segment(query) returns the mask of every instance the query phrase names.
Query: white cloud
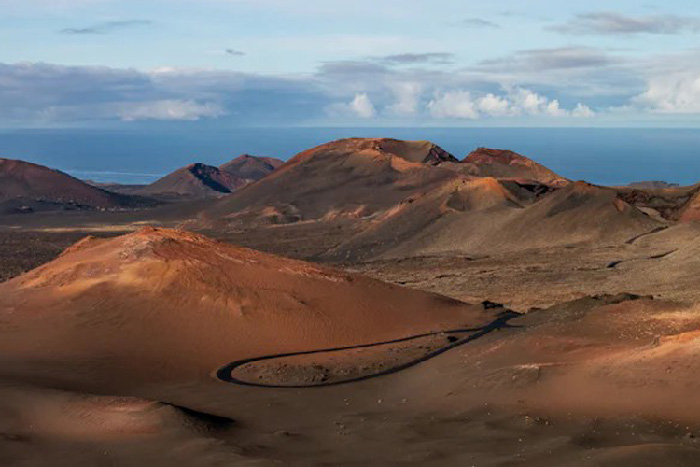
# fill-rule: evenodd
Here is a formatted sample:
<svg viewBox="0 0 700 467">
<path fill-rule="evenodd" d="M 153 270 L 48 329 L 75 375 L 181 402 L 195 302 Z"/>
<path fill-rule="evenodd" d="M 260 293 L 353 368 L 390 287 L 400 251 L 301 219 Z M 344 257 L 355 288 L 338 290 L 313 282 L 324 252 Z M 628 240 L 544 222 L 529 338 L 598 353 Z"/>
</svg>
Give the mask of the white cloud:
<svg viewBox="0 0 700 467">
<path fill-rule="evenodd" d="M 402 82 L 392 86 L 391 89 L 395 97 L 396 101 L 386 109 L 389 114 L 400 116 L 412 116 L 418 113 L 420 101 L 420 95 L 422 91 L 422 86 L 420 83 L 410 82 Z"/>
<path fill-rule="evenodd" d="M 211 103 L 205 103 L 201 104 L 191 100 L 161 100 L 149 102 L 129 103 L 120 105 L 118 112 L 118 117 L 125 121 L 149 120 L 190 121 L 195 121 L 204 118 L 215 118 L 223 115 L 226 113 L 219 105 Z"/>
<path fill-rule="evenodd" d="M 678 114 L 691 114 L 700 113 L 700 72 L 690 72 L 652 78 L 649 83 L 648 89 L 634 100 L 635 103 L 650 110 L 661 113 Z"/>
<path fill-rule="evenodd" d="M 433 117 L 438 118 L 470 119 L 474 120 L 487 117 L 518 117 L 523 116 L 546 117 L 569 117 L 590 118 L 596 114 L 588 107 L 580 103 L 571 111 L 562 108 L 559 101 L 550 99 L 533 91 L 523 88 L 509 89 L 504 95 L 498 95 L 491 93 L 478 97 L 467 91 L 454 91 L 438 93 L 428 105 L 428 109 Z"/>
<path fill-rule="evenodd" d="M 337 103 L 332 105 L 327 108 L 327 112 L 332 116 L 349 117 L 358 117 L 364 119 L 372 119 L 376 114 L 376 110 L 368 94 L 366 93 L 357 93 L 352 101 L 348 103 Z"/>
<path fill-rule="evenodd" d="M 367 93 L 361 93 L 356 95 L 353 101 L 349 105 L 349 109 L 357 115 L 358 117 L 368 119 L 374 117 L 376 113 L 376 111 L 372 102 Z"/>
<path fill-rule="evenodd" d="M 0 64 L 0 124 L 14 126 L 56 124 L 67 122 L 87 123 L 126 120 L 181 120 L 188 121 L 220 117 L 230 121 L 246 123 L 256 122 L 275 123 L 309 119 L 318 116 L 332 100 L 313 81 L 284 77 L 252 75 L 238 72 L 167 68 L 146 72 L 130 69 L 120 69 L 104 67 L 66 66 L 46 64 Z"/>
<path fill-rule="evenodd" d="M 571 112 L 571 116 L 577 118 L 592 118 L 596 116 L 596 113 L 589 107 L 580 103 L 578 103 L 574 110 Z"/>
<path fill-rule="evenodd" d="M 533 116 L 542 116 L 559 117 L 566 116 L 567 112 L 561 108 L 558 100 L 551 100 L 546 97 L 527 89 L 521 88 L 516 88 L 510 91 L 508 97 L 511 101 L 514 108 L 517 109 L 518 113 Z"/>
<path fill-rule="evenodd" d="M 428 103 L 428 109 L 433 117 L 440 118 L 468 119 L 475 120 L 480 118 L 480 114 L 477 106 L 472 97 L 471 93 L 467 91 L 452 91 L 439 94 L 432 100 Z"/>
<path fill-rule="evenodd" d="M 518 114 L 517 109 L 513 108 L 511 102 L 506 98 L 490 93 L 478 100 L 478 108 L 485 114 L 493 116 L 513 116 Z"/>
<path fill-rule="evenodd" d="M 544 115 L 555 117 L 564 117 L 569 115 L 568 111 L 561 108 L 558 100 L 554 100 L 549 102 L 545 107 Z"/>
</svg>

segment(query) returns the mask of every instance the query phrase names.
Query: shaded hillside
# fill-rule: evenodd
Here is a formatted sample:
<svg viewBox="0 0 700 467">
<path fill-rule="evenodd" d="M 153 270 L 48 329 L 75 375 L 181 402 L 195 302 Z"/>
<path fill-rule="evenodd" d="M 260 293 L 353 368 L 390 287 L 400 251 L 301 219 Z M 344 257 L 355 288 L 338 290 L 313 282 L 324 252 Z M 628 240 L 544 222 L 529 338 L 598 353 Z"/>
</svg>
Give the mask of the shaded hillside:
<svg viewBox="0 0 700 467">
<path fill-rule="evenodd" d="M 258 157 L 245 154 L 238 157 L 229 162 L 218 167 L 221 171 L 228 174 L 233 177 L 250 181 L 256 181 L 263 178 L 281 167 L 285 162 L 279 159 L 268 157 Z"/>
<path fill-rule="evenodd" d="M 242 186 L 245 182 L 223 172 L 219 168 L 200 163 L 194 163 L 180 169 L 136 191 L 141 194 L 165 196 L 201 197 L 212 196 L 231 193 L 238 186 Z"/>
<path fill-rule="evenodd" d="M 688 187 L 673 187 L 658 189 L 618 188 L 618 196 L 627 203 L 632 204 L 643 210 L 653 217 L 660 218 L 670 221 L 678 221 L 685 222 L 700 219 L 700 185 Z"/>
<path fill-rule="evenodd" d="M 401 257 L 454 254 L 481 255 L 535 248 L 576 245 L 606 245 L 620 243 L 663 225 L 636 208 L 618 199 L 615 191 L 578 182 L 559 190 L 537 194 L 532 191 L 532 185 L 524 185 L 492 178 L 479 178 L 450 184 L 377 223 L 325 255 L 329 259 L 344 261 L 363 260 L 381 257 Z"/>
<path fill-rule="evenodd" d="M 134 193 L 151 196 L 177 198 L 202 198 L 226 195 L 268 175 L 284 164 L 280 160 L 266 157 L 261 158 L 245 155 L 237 158 L 230 162 L 217 167 L 199 163 L 191 164 L 168 175 L 147 186 L 114 188 L 127 193 Z"/>
<path fill-rule="evenodd" d="M 25 212 L 60 209 L 123 209 L 154 205 L 153 201 L 142 198 L 118 194 L 95 187 L 62 172 L 39 165 L 18 160 L 0 159 L 0 212 Z"/>
</svg>

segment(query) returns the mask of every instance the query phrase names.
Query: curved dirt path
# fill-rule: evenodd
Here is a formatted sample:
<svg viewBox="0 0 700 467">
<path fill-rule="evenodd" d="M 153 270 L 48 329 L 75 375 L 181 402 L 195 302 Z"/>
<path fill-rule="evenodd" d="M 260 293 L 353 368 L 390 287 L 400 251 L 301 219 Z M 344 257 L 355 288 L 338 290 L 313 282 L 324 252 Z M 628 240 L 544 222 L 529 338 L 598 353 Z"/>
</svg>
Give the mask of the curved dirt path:
<svg viewBox="0 0 700 467">
<path fill-rule="evenodd" d="M 413 367 L 454 349 L 462 346 L 491 333 L 502 329 L 518 327 L 508 324 L 511 320 L 522 315 L 508 310 L 491 323 L 481 328 L 434 332 L 378 343 L 301 352 L 279 354 L 247 359 L 232 362 L 216 371 L 216 376 L 220 381 L 250 387 L 274 389 L 298 389 L 317 388 L 335 386 L 353 383 L 390 375 Z M 451 344 L 429 353 L 420 358 L 405 363 L 379 372 L 345 380 L 303 385 L 279 385 L 249 382 L 233 377 L 233 371 L 246 364 L 285 358 L 368 348 L 407 342 L 422 338 L 441 335 L 465 334 L 472 333 L 468 337 L 452 342 Z"/>
</svg>

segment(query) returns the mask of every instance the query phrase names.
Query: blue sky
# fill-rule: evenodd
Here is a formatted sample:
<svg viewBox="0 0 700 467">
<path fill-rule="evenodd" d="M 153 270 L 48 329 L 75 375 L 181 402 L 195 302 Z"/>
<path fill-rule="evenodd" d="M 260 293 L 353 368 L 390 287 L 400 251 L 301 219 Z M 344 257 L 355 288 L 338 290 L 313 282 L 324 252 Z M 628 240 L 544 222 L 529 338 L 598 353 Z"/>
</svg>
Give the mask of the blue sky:
<svg viewBox="0 0 700 467">
<path fill-rule="evenodd" d="M 655 3 L 628 0 L 575 2 L 547 0 L 353 0 L 0 0 L 0 127 L 105 126 L 138 126 L 160 122 L 231 126 L 639 126 L 700 127 L 700 5 L 697 1 L 677 0 Z"/>
</svg>

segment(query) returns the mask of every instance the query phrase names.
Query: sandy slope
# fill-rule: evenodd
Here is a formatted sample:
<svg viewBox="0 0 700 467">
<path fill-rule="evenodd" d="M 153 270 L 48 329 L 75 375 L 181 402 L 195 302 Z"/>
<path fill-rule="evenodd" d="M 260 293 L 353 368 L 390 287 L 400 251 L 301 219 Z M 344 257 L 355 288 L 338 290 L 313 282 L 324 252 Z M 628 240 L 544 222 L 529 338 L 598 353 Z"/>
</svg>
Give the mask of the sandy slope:
<svg viewBox="0 0 700 467">
<path fill-rule="evenodd" d="M 145 230 L 138 233 L 105 240 L 88 239 L 71 248 L 58 259 L 27 274 L 0 285 L 0 308 L 3 312 L 2 329 L 6 332 L 1 344 L 4 359 L 23 363 L 17 371 L 31 360 L 47 368 L 49 380 L 56 369 L 50 362 L 54 359 L 78 366 L 86 352 L 103 365 L 97 371 L 101 376 L 88 384 L 102 386 L 126 375 L 111 373 L 110 365 L 127 371 L 129 382 L 175 380 L 196 375 L 207 375 L 229 361 L 272 353 L 291 352 L 386 341 L 420 333 L 487 324 L 493 317 L 481 308 L 422 292 L 416 292 L 301 262 L 287 260 L 228 246 L 193 234 L 164 230 Z M 79 373 L 57 371 L 58 382 L 84 383 Z"/>
<path fill-rule="evenodd" d="M 580 245 L 603 246 L 619 243 L 665 225 L 619 199 L 614 191 L 580 182 L 573 183 L 557 191 L 538 196 L 522 186 L 490 178 L 479 178 L 446 185 L 442 191 L 435 191 L 414 203 L 409 204 L 328 253 L 326 257 L 342 261 L 378 258 L 395 258 L 431 255 L 483 255 L 536 248 Z"/>
<path fill-rule="evenodd" d="M 213 376 L 217 369 L 230 361 L 268 354 L 380 342 L 439 330 L 478 327 L 493 321 L 495 312 L 435 295 L 413 291 L 302 262 L 283 259 L 221 244 L 200 236 L 177 231 L 149 229 L 114 239 L 85 239 L 69 249 L 56 260 L 29 273 L 0 285 L 0 373 L 2 377 L 4 422 L 0 427 L 4 466 L 33 459 L 33 465 L 52 465 L 56 462 L 70 462 L 74 465 L 96 465 L 92 449 L 111 450 L 123 442 L 129 446 L 117 455 L 128 465 L 195 465 L 217 455 L 231 463 L 237 450 L 219 448 L 200 430 L 218 429 L 221 422 L 137 399 L 123 401 L 109 397 L 93 397 L 80 394 L 119 395 L 173 402 L 171 391 L 188 384 L 204 385 L 203 392 L 196 390 L 177 405 L 198 409 L 198 397 L 210 386 L 225 394 L 227 388 Z M 193 456 L 156 456 L 163 443 L 192 445 Z M 77 443 L 85 447 L 72 453 L 69 445 Z M 38 454 L 48 452 L 57 457 L 48 459 Z"/>
<path fill-rule="evenodd" d="M 499 312 L 313 265 L 228 246 L 189 233 L 151 229 L 113 239 L 81 241 L 52 263 L 0 285 L 0 362 L 1 386 L 0 459 L 6 465 L 435 465 L 527 465 L 603 466 L 692 465 L 700 458 L 696 437 L 700 410 L 695 379 L 700 317 L 697 307 L 625 296 L 589 298 L 539 311 L 511 320 L 515 327 L 493 332 L 402 372 L 347 385 L 306 389 L 264 389 L 217 382 L 213 374 L 221 365 L 236 359 L 383 341 L 432 330 L 488 324 Z M 385 348 L 381 352 L 317 355 L 311 360 L 283 361 L 273 380 L 307 381 L 295 367 L 314 370 L 319 364 L 343 369 L 354 361 L 366 367 L 405 355 Z M 267 368 L 257 370 L 268 381 Z"/>
<path fill-rule="evenodd" d="M 219 201 L 203 212 L 199 220 L 186 225 L 190 228 L 203 229 L 222 235 L 239 231 L 251 231 L 250 236 L 256 238 L 270 228 L 270 237 L 283 236 L 286 229 L 295 230 L 295 224 L 315 224 L 319 232 L 337 229 L 345 235 L 324 251 L 320 244 L 312 258 L 336 261 L 348 261 L 454 253 L 476 255 L 544 247 L 591 244 L 606 245 L 622 242 L 663 225 L 668 221 L 637 208 L 634 197 L 627 203 L 616 190 L 564 179 L 545 167 L 511 151 L 479 149 L 461 163 L 438 147 L 426 142 L 409 142 L 381 139 L 349 139 L 329 143 L 301 153 L 271 176 Z M 355 228 L 347 229 L 341 221 L 354 222 Z"/>
</svg>

